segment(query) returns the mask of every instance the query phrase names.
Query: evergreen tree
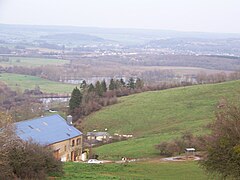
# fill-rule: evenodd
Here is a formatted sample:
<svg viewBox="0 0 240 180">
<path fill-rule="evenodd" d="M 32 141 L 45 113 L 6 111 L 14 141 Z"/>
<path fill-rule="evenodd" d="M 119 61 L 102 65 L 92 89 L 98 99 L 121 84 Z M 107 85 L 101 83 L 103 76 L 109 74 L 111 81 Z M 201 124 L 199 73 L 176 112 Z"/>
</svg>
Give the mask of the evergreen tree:
<svg viewBox="0 0 240 180">
<path fill-rule="evenodd" d="M 115 83 L 114 79 L 111 79 L 110 82 L 109 86 L 109 90 L 114 90 L 115 88 Z"/>
<path fill-rule="evenodd" d="M 120 82 L 122 87 L 126 87 L 124 86 L 126 85 L 123 79 L 121 77 Z"/>
<path fill-rule="evenodd" d="M 105 80 L 105 78 L 101 83 L 102 90 L 103 92 L 107 92 L 107 86 Z"/>
<path fill-rule="evenodd" d="M 88 92 L 94 92 L 95 90 L 95 88 L 93 84 L 91 83 L 88 87 Z"/>
<path fill-rule="evenodd" d="M 103 92 L 101 84 L 98 80 L 95 85 L 95 91 L 98 96 L 102 96 L 103 94 Z"/>
<path fill-rule="evenodd" d="M 127 83 L 128 88 L 133 89 L 135 89 L 135 82 L 133 78 L 131 77 L 128 81 L 128 85 Z"/>
<path fill-rule="evenodd" d="M 80 89 L 84 91 L 87 87 L 87 84 L 85 80 L 84 79 L 80 85 Z"/>
<path fill-rule="evenodd" d="M 77 87 L 73 89 L 69 103 L 69 107 L 72 112 L 74 109 L 79 107 L 81 103 L 82 99 L 82 95 L 79 89 Z"/>
</svg>

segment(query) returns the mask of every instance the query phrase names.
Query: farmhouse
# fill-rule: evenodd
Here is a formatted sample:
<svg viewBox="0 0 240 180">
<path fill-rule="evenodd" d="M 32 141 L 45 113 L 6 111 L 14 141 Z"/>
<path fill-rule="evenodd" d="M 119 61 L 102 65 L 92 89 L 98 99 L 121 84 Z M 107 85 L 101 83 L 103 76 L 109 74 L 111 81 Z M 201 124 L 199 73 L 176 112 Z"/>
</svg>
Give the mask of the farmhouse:
<svg viewBox="0 0 240 180">
<path fill-rule="evenodd" d="M 72 117 L 68 116 L 67 122 L 59 115 L 51 115 L 53 116 L 48 116 L 19 122 L 15 123 L 16 129 L 16 133 L 18 137 L 25 141 L 31 140 L 45 146 L 52 148 L 55 157 L 62 161 L 77 161 L 81 160 L 82 148 L 82 133 L 78 130 L 72 125 Z"/>
</svg>

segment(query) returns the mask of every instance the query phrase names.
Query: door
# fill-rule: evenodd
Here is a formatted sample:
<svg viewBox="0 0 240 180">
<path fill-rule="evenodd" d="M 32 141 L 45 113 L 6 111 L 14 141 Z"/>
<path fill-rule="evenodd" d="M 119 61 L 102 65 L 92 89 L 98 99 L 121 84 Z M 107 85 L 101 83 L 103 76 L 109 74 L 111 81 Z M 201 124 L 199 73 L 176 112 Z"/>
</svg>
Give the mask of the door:
<svg viewBox="0 0 240 180">
<path fill-rule="evenodd" d="M 60 149 L 54 151 L 54 157 L 59 160 L 60 158 L 59 150 Z"/>
<path fill-rule="evenodd" d="M 72 151 L 71 154 L 71 161 L 74 161 L 74 151 Z"/>
</svg>

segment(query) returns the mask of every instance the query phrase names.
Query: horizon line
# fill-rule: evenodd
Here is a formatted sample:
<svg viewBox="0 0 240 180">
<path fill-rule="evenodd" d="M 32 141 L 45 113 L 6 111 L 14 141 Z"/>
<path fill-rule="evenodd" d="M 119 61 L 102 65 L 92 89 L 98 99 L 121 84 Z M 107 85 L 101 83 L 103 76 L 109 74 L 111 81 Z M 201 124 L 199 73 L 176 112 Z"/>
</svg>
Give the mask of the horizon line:
<svg viewBox="0 0 240 180">
<path fill-rule="evenodd" d="M 130 30 L 155 31 L 163 31 L 174 32 L 189 33 L 193 33 L 214 34 L 223 34 L 240 35 L 240 31 L 239 33 L 235 32 L 222 32 L 204 31 L 200 31 L 176 30 L 167 29 L 153 28 L 147 28 L 135 27 L 137 28 L 131 27 L 111 27 L 93 26 L 75 25 L 64 25 L 56 24 L 52 25 L 46 24 L 33 24 L 9 23 L 4 23 L 0 22 L 0 25 L 17 26 L 27 26 L 44 27 L 64 27 L 81 28 L 90 28 L 103 29 L 107 29 L 126 30 Z"/>
</svg>

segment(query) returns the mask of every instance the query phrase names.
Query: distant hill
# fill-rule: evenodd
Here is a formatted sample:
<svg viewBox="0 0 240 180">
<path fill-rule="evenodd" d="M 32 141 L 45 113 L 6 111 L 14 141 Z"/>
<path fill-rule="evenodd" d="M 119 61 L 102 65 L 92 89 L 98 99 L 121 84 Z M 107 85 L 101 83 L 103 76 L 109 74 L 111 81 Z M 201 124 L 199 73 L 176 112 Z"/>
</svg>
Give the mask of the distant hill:
<svg viewBox="0 0 240 180">
<path fill-rule="evenodd" d="M 212 39 L 223 39 L 236 38 L 240 38 L 240 34 L 226 33 L 215 33 L 193 32 L 185 32 L 169 30 L 162 30 L 140 29 L 134 29 L 112 28 L 86 27 L 68 26 L 53 26 L 31 25 L 20 25 L 0 24 L 0 40 L 9 40 L 10 37 L 14 40 L 18 38 L 25 40 L 28 38 L 36 40 L 41 36 L 59 34 L 68 34 L 66 33 L 75 34 L 73 33 L 88 35 L 119 42 L 121 43 L 135 45 L 144 44 L 150 41 L 161 39 L 189 38 Z"/>
<path fill-rule="evenodd" d="M 166 90 L 153 92 L 147 92 L 126 97 L 120 98 L 120 102 L 117 104 L 106 108 L 89 116 L 82 124 L 85 132 L 94 130 L 103 131 L 106 127 L 110 133 L 133 134 L 135 138 L 130 140 L 102 146 L 96 149 L 96 153 L 104 157 L 110 157 L 118 159 L 122 156 L 137 157 L 152 157 L 158 155 L 158 153 L 153 146 L 165 140 L 169 140 L 179 136 L 185 131 L 189 131 L 196 134 L 200 134 L 208 132 L 206 125 L 216 118 L 214 112 L 215 111 L 218 103 L 223 97 L 231 100 L 240 98 L 240 81 L 233 81 L 219 84 L 203 85 L 199 85 L 191 87 L 185 87 Z"/>
<path fill-rule="evenodd" d="M 57 34 L 41 36 L 40 39 L 41 39 L 52 42 L 51 41 L 62 43 L 63 42 L 76 42 L 76 41 L 85 43 L 88 42 L 95 42 L 97 43 L 102 42 L 106 42 L 106 40 L 102 38 L 95 36 L 85 34 L 75 33 L 60 33 L 62 34 Z"/>
<path fill-rule="evenodd" d="M 210 39 L 204 38 L 165 38 L 167 39 L 162 39 L 150 41 L 151 42 L 146 43 L 145 47 L 156 48 L 169 48 L 178 52 L 183 52 L 187 53 L 187 52 L 191 53 L 200 54 L 206 54 L 204 55 L 211 54 L 220 54 L 222 53 L 231 57 L 231 55 L 235 55 L 240 56 L 240 46 L 239 41 L 240 43 L 240 38 L 231 38 L 221 39 L 215 38 L 217 39 L 209 38 Z"/>
</svg>

